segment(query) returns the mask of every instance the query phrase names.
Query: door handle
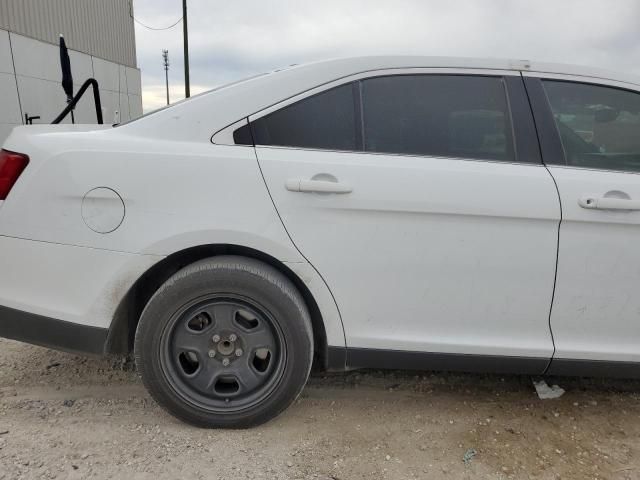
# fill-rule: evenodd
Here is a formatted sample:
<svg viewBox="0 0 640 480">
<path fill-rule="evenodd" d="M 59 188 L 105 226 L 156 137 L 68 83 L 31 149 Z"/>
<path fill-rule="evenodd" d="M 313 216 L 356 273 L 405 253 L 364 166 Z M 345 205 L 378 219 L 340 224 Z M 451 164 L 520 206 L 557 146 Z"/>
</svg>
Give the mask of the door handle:
<svg viewBox="0 0 640 480">
<path fill-rule="evenodd" d="M 337 182 L 322 180 L 287 179 L 285 183 L 286 189 L 293 192 L 327 193 L 344 194 L 351 193 L 353 189 L 351 186 L 346 184 Z"/>
<path fill-rule="evenodd" d="M 583 208 L 587 209 L 608 210 L 624 210 L 629 211 L 636 210 L 640 210 L 640 200 L 608 197 L 583 197 L 578 200 L 579 205 Z"/>
</svg>

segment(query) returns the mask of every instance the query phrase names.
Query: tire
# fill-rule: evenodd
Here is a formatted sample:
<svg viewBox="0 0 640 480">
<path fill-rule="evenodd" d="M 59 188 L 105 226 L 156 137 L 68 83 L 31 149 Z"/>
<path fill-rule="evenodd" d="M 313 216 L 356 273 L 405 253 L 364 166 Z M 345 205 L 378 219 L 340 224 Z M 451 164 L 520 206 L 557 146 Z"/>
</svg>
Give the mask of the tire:
<svg viewBox="0 0 640 480">
<path fill-rule="evenodd" d="M 261 424 L 277 416 L 297 398 L 308 379 L 313 357 L 313 337 L 310 317 L 302 297 L 290 280 L 273 267 L 253 259 L 235 256 L 219 256 L 199 261 L 185 267 L 168 279 L 151 298 L 143 311 L 136 331 L 134 348 L 137 369 L 152 397 L 172 415 L 192 425 L 210 428 L 245 428 Z"/>
</svg>

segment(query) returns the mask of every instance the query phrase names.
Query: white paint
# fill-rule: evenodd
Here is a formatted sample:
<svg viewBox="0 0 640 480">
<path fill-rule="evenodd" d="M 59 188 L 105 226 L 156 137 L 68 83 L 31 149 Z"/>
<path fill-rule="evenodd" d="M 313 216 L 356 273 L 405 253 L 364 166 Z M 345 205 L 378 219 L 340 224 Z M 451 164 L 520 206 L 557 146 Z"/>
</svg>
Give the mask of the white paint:
<svg viewBox="0 0 640 480">
<path fill-rule="evenodd" d="M 637 289 L 640 284 L 640 228 L 640 212 L 585 209 L 579 205 L 580 198 L 587 195 L 599 198 L 614 190 L 625 192 L 633 199 L 640 200 L 640 178 L 639 174 L 561 167 L 549 167 L 561 192 L 563 221 L 560 231 L 559 256 L 556 290 L 551 317 L 557 358 L 585 358 L 640 362 L 640 298 Z"/>
<path fill-rule="evenodd" d="M 66 321 L 105 328 L 109 326 L 118 303 L 140 275 L 163 257 L 152 255 L 135 255 L 101 249 L 86 248 L 12 238 L 0 236 L 0 271 L 5 272 L 0 278 L 0 304 L 12 308 Z"/>
<path fill-rule="evenodd" d="M 147 135 L 152 132 L 159 137 L 167 139 L 172 138 L 183 141 L 197 141 L 213 134 L 248 115 L 259 112 L 294 96 L 345 77 L 381 70 L 430 68 L 447 69 L 462 69 L 470 72 L 477 68 L 492 71 L 519 73 L 517 68 L 520 63 L 509 60 L 406 56 L 381 56 L 338 59 L 301 65 L 256 77 L 216 89 L 175 105 L 170 109 L 161 110 L 146 118 L 145 123 L 134 123 L 129 126 L 130 131 L 140 135 Z M 640 78 L 630 75 L 620 74 L 589 68 L 531 62 L 532 70 L 581 74 L 595 79 L 608 78 L 628 82 L 628 86 L 640 85 Z"/>
<path fill-rule="evenodd" d="M 437 71 L 483 72 L 481 68 L 512 74 L 510 62 L 396 57 L 346 60 L 303 66 L 224 88 L 114 129 L 88 126 L 39 126 L 15 128 L 5 147 L 29 154 L 31 162 L 0 209 L 0 271 L 19 272 L 17 282 L 6 276 L 0 282 L 0 303 L 74 322 L 105 326 L 127 286 L 156 260 L 186 248 L 210 243 L 235 244 L 259 250 L 284 262 L 303 279 L 322 311 L 330 345 L 350 346 L 549 358 L 553 350 L 548 323 L 554 277 L 560 205 L 552 178 L 544 167 L 528 164 L 272 148 L 211 144 L 211 136 L 233 123 L 292 98 L 373 71 L 420 71 L 435 65 Z M 558 286 L 552 319 L 558 354 L 569 358 L 639 359 L 636 287 L 640 278 L 636 245 L 638 212 L 609 212 L 581 209 L 576 201 L 586 195 L 601 195 L 613 189 L 627 192 L 631 198 L 640 199 L 638 175 L 553 168 L 566 214 L 561 232 Z M 123 222 L 113 233 L 99 234 L 87 228 L 79 213 L 85 193 L 100 186 L 119 192 L 127 211 Z M 352 188 L 352 192 L 339 195 L 290 191 L 285 188 L 288 179 L 334 178 Z M 609 81 L 630 82 L 628 78 L 608 75 Z M 63 274 L 71 282 L 53 282 Z M 559 66 L 539 68 L 559 72 Z M 589 78 L 605 75 L 595 71 Z"/>
<path fill-rule="evenodd" d="M 293 246 L 270 200 L 252 147 L 214 146 L 208 137 L 200 142 L 177 142 L 129 135 L 125 126 L 114 129 L 95 130 L 93 126 L 20 126 L 5 144 L 6 148 L 29 152 L 31 162 L 0 209 L 0 235 L 17 238 L 27 238 L 59 244 L 74 245 L 95 249 L 161 257 L 191 247 L 210 243 L 235 244 L 255 249 L 279 259 L 300 275 L 312 293 L 323 315 L 330 345 L 344 346 L 344 335 L 336 305 L 324 282 Z M 100 186 L 107 186 L 118 192 L 125 203 L 126 215 L 120 227 L 112 233 L 100 234 L 88 229 L 80 214 L 82 199 L 87 191 Z M 68 268 L 99 269 L 103 267 L 85 258 L 68 259 Z M 23 257 L 22 267 L 34 274 L 40 267 Z M 77 316 L 55 316 L 68 321 L 78 321 Z M 21 308 L 33 311 L 24 303 Z M 105 281 L 96 277 L 95 282 Z"/>
<path fill-rule="evenodd" d="M 91 190 L 83 197 L 81 210 L 83 219 L 88 228 L 97 233 L 110 233 L 116 230 L 121 224 L 125 216 L 125 207 L 121 197 L 113 190 L 109 188 L 99 187 Z"/>
<path fill-rule="evenodd" d="M 558 266 L 554 301 L 550 319 L 553 331 L 557 358 L 640 362 L 640 300 L 636 288 L 640 283 L 640 252 L 635 246 L 640 237 L 640 211 L 585 209 L 580 204 L 585 197 L 597 199 L 621 194 L 633 202 L 640 201 L 640 174 L 555 166 L 548 168 L 557 183 L 561 198 L 563 217 L 559 238 Z M 554 79 L 583 82 L 594 82 L 593 73 L 580 71 L 552 71 L 535 68 L 524 75 Z M 631 79 L 616 75 L 602 75 L 597 84 L 640 91 L 640 82 L 629 83 Z"/>
<path fill-rule="evenodd" d="M 553 347 L 547 321 L 552 297 L 560 210 L 553 181 L 543 166 L 447 159 L 257 147 L 258 158 L 279 213 L 295 244 L 328 283 L 345 321 L 346 340 L 349 346 L 435 352 L 491 354 L 550 357 Z M 288 191 L 286 181 L 293 178 L 309 179 L 322 172 L 353 188 L 352 193 L 328 195 Z"/>
<path fill-rule="evenodd" d="M 305 284 L 312 294 L 317 304 L 324 323 L 328 344 L 332 346 L 345 346 L 344 330 L 339 311 L 333 298 L 323 279 L 319 275 L 312 265 L 302 259 L 298 262 L 284 262 L 286 266 L 292 270 Z"/>
</svg>

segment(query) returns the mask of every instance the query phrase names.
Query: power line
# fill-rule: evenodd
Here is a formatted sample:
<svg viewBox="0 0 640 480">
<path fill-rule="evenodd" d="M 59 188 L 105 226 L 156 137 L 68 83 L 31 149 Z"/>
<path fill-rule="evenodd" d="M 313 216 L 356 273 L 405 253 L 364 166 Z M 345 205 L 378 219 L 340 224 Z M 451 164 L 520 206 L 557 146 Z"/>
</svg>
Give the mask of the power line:
<svg viewBox="0 0 640 480">
<path fill-rule="evenodd" d="M 147 25 L 136 18 L 134 17 L 133 12 L 133 4 L 132 0 L 129 0 L 129 6 L 130 12 L 129 12 L 132 19 L 137 23 L 145 28 L 156 31 L 167 30 L 174 27 L 179 23 L 182 21 L 183 17 L 181 17 L 174 23 L 166 27 L 159 27 L 161 28 L 153 27 Z"/>
<path fill-rule="evenodd" d="M 172 28 L 179 24 L 183 19 L 183 17 L 180 17 L 177 21 L 170 25 L 166 27 L 153 27 L 145 24 L 136 18 L 132 16 L 133 20 L 140 25 L 147 29 L 156 31 L 167 30 Z"/>
</svg>

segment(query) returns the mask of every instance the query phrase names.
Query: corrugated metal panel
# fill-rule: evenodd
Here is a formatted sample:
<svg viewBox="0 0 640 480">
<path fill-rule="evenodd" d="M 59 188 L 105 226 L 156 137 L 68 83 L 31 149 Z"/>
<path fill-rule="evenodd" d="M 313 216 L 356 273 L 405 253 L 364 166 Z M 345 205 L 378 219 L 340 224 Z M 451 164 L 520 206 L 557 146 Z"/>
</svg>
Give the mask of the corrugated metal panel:
<svg viewBox="0 0 640 480">
<path fill-rule="evenodd" d="M 136 67 L 135 32 L 132 11 L 131 0 L 0 0 L 0 28 L 48 42 L 57 44 L 61 32 L 65 37 L 69 48 L 132 67 Z"/>
</svg>

